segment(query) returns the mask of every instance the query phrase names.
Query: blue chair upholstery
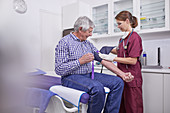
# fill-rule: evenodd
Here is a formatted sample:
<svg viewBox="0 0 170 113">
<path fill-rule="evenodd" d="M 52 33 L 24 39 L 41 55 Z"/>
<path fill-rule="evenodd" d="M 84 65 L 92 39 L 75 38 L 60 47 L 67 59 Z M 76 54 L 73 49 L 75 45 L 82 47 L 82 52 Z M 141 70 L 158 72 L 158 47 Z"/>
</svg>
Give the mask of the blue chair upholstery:
<svg viewBox="0 0 170 113">
<path fill-rule="evenodd" d="M 59 77 L 49 76 L 41 74 L 42 75 L 31 75 L 27 76 L 27 83 L 28 81 L 27 85 L 30 87 L 38 88 L 42 89 L 49 90 L 50 87 L 56 85 L 61 85 L 61 78 Z M 82 95 L 81 98 L 80 102 L 84 103 L 84 104 L 88 103 L 89 97 L 90 97 L 89 94 L 86 93 Z"/>
</svg>

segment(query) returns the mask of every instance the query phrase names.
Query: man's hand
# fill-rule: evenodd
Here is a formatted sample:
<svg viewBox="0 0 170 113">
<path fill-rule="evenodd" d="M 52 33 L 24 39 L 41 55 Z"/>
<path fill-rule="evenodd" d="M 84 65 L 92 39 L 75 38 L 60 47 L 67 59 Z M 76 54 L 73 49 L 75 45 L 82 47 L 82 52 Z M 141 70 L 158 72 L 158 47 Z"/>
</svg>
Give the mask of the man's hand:
<svg viewBox="0 0 170 113">
<path fill-rule="evenodd" d="M 112 50 L 114 47 L 117 47 L 115 46 L 104 46 L 100 49 L 100 53 L 105 54 L 109 54 Z"/>
<path fill-rule="evenodd" d="M 79 59 L 80 65 L 87 63 L 88 63 L 94 60 L 94 55 L 92 53 L 88 53 L 84 55 L 80 58 Z"/>
<path fill-rule="evenodd" d="M 125 73 L 124 77 L 123 75 L 122 78 L 125 82 L 131 82 L 134 78 L 133 74 L 132 76 L 130 72 L 126 73 Z"/>
<path fill-rule="evenodd" d="M 115 57 L 115 56 L 105 54 L 99 53 L 99 56 L 103 59 L 113 62 Z"/>
</svg>

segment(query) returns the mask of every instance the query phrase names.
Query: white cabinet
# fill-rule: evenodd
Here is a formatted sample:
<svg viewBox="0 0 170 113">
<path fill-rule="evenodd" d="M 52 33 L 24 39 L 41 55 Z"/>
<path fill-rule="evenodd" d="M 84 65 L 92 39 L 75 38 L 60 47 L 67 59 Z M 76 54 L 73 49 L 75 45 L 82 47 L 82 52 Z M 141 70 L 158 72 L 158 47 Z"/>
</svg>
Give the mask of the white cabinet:
<svg viewBox="0 0 170 113">
<path fill-rule="evenodd" d="M 163 113 L 163 74 L 151 73 L 144 73 L 142 74 L 143 78 L 143 97 L 144 113 Z"/>
<path fill-rule="evenodd" d="M 162 31 L 169 30 L 170 25 L 169 22 L 169 4 L 170 6 L 169 0 L 153 0 L 155 1 L 149 0 L 140 0 L 140 28 L 142 32 L 150 32 L 154 31 L 154 32 L 158 31 Z"/>
<path fill-rule="evenodd" d="M 113 30 L 114 28 L 113 32 L 116 33 L 120 32 L 120 31 L 117 27 L 117 22 L 116 24 L 115 16 L 120 12 L 124 10 L 126 10 L 130 12 L 132 13 L 130 14 L 135 14 L 133 13 L 137 10 L 133 10 L 136 8 L 133 8 L 134 0 L 114 0 L 116 1 L 112 2 L 113 6 L 113 10 L 112 15 L 113 19 L 112 20 L 114 21 Z"/>
<path fill-rule="evenodd" d="M 143 79 L 143 95 L 144 113 L 170 113 L 170 109 L 169 104 L 170 106 L 170 88 L 169 90 L 170 82 L 170 74 L 156 73 L 149 73 L 145 72 L 147 73 L 142 73 Z"/>
<path fill-rule="evenodd" d="M 108 4 L 102 4 L 104 5 L 97 6 L 92 8 L 92 14 L 94 15 L 92 15 L 95 26 L 94 33 L 93 31 L 94 36 L 96 34 L 109 34 L 108 29 L 108 24 L 109 26 L 108 21 Z"/>
<path fill-rule="evenodd" d="M 91 38 L 99 37 L 103 37 L 103 34 L 108 34 L 104 36 L 106 37 L 113 36 L 118 36 L 123 35 L 117 27 L 117 25 L 115 21 L 115 16 L 121 11 L 126 10 L 132 13 L 132 15 L 137 17 L 138 21 L 138 26 L 135 30 L 140 33 L 149 33 L 156 32 L 169 31 L 170 29 L 170 16 L 169 12 L 170 10 L 169 5 L 170 7 L 170 1 L 168 0 L 110 0 L 110 2 L 106 2 L 102 4 L 94 6 L 95 5 L 91 6 L 92 11 L 92 18 L 96 25 L 95 32 L 94 31 L 95 35 Z M 97 33 L 97 37 L 96 35 Z"/>
<path fill-rule="evenodd" d="M 111 30 L 110 11 L 111 5 L 110 7 L 110 2 L 106 1 L 107 2 L 98 2 L 94 5 L 91 6 L 91 13 L 92 19 L 95 25 L 94 31 L 93 32 L 93 36 L 97 37 L 98 36 L 109 36 L 111 34 Z"/>
<path fill-rule="evenodd" d="M 83 2 L 79 1 L 75 2 L 77 3 L 68 4 L 70 5 L 63 6 L 62 11 L 63 16 L 62 14 L 63 19 L 62 26 L 63 24 L 63 29 L 67 29 L 75 27 L 74 26 L 74 24 L 78 17 L 83 16 L 88 16 L 89 18 L 90 14 L 90 6 L 87 4 Z"/>
<path fill-rule="evenodd" d="M 170 87 L 169 89 L 170 83 L 170 74 L 164 74 L 164 113 L 170 113 Z"/>
</svg>

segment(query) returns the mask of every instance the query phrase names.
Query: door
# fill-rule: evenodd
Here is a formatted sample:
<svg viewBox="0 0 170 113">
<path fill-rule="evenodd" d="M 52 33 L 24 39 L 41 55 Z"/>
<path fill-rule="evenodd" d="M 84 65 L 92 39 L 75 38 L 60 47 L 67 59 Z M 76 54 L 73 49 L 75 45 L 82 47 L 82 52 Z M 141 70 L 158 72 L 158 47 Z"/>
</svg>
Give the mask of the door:
<svg viewBox="0 0 170 113">
<path fill-rule="evenodd" d="M 144 113 L 163 113 L 163 74 L 155 73 L 142 73 L 143 79 L 143 98 L 144 104 L 143 102 L 144 108 Z"/>
<path fill-rule="evenodd" d="M 170 79 L 170 74 L 164 74 L 164 113 L 170 113 L 170 96 L 169 98 L 170 94 L 170 89 L 169 91 L 170 81 L 169 83 Z"/>
<path fill-rule="evenodd" d="M 44 10 L 40 10 L 40 24 L 41 46 L 41 61 L 40 65 L 41 69 L 42 69 L 46 71 L 54 71 L 55 63 L 55 47 L 62 36 L 61 21 L 61 15 L 59 14 L 55 14 Z"/>
</svg>

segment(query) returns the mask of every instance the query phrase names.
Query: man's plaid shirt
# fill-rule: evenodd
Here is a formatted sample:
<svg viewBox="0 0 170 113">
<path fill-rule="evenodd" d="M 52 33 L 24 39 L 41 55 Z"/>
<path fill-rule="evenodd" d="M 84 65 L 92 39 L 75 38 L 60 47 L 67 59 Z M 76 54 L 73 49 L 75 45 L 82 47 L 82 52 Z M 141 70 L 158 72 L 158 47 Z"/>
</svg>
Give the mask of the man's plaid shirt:
<svg viewBox="0 0 170 113">
<path fill-rule="evenodd" d="M 96 47 L 94 47 L 92 43 L 91 43 L 87 40 L 81 42 L 79 38 L 78 38 L 74 35 L 71 32 L 70 34 L 62 38 L 59 42 L 55 49 L 55 70 L 56 74 L 63 76 L 73 74 L 85 74 L 90 73 L 92 72 L 92 68 L 91 63 L 87 63 L 82 65 L 81 66 L 78 59 L 82 57 L 84 55 L 88 53 L 93 53 L 97 51 L 98 51 Z"/>
</svg>

